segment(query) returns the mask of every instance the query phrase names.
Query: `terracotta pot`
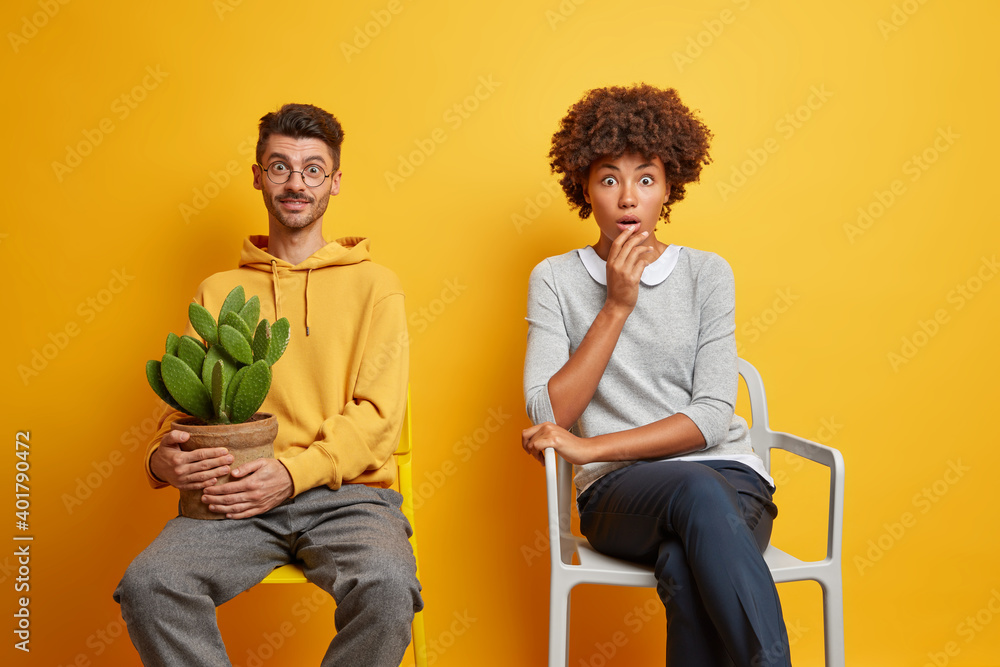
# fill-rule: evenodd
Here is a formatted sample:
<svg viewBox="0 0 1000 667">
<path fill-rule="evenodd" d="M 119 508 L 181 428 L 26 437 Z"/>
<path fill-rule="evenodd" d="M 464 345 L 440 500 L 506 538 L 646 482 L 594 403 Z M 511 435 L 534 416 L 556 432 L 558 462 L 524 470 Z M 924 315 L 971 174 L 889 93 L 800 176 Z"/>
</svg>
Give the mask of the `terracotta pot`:
<svg viewBox="0 0 1000 667">
<path fill-rule="evenodd" d="M 230 467 L 234 468 L 259 458 L 273 458 L 273 443 L 278 431 L 278 423 L 276 417 L 267 413 L 256 413 L 249 421 L 238 424 L 229 424 L 207 425 L 195 417 L 187 417 L 175 421 L 172 428 L 190 433 L 188 441 L 180 445 L 185 452 L 204 448 L 226 447 L 235 459 Z M 180 490 L 180 511 L 183 516 L 191 518 L 217 520 L 226 518 L 223 514 L 211 512 L 201 500 L 204 490 Z M 231 481 L 231 476 L 227 475 L 218 479 L 219 484 Z"/>
</svg>

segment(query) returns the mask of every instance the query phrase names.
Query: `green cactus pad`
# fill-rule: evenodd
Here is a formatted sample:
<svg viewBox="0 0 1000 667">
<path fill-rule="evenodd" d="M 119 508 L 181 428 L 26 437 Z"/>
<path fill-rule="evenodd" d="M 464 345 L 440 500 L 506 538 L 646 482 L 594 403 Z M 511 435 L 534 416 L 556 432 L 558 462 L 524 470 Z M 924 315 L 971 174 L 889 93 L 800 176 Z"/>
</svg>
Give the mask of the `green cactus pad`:
<svg viewBox="0 0 1000 667">
<path fill-rule="evenodd" d="M 253 358 L 255 362 L 266 357 L 272 338 L 271 327 L 268 321 L 265 319 L 258 324 L 253 340 L 252 345 Z"/>
<path fill-rule="evenodd" d="M 218 321 L 221 324 L 225 323 L 225 317 L 230 312 L 234 312 L 238 314 L 245 304 L 245 294 L 242 286 L 237 286 L 228 294 L 220 310 Z"/>
<path fill-rule="evenodd" d="M 241 383 L 243 378 L 250 367 L 248 366 L 242 366 L 236 373 L 230 382 L 227 388 L 225 400 L 225 412 L 232 422 L 232 405 L 238 388 Z"/>
<path fill-rule="evenodd" d="M 237 364 L 224 352 L 220 346 L 210 347 L 207 354 L 206 354 L 201 373 L 202 381 L 206 388 L 211 388 L 212 384 L 212 374 L 215 364 L 221 360 L 224 364 L 224 369 L 225 373 L 224 378 L 227 386 L 232 379 L 238 368 Z"/>
<path fill-rule="evenodd" d="M 224 400 L 226 393 L 226 383 L 224 367 L 224 363 L 221 359 L 213 366 L 212 379 L 212 389 L 211 391 L 213 406 L 216 417 L 214 421 L 224 424 L 228 422 Z"/>
<path fill-rule="evenodd" d="M 249 343 L 242 333 L 228 324 L 223 324 L 219 329 L 219 336 L 221 345 L 227 354 L 234 360 L 245 365 L 249 365 L 253 362 L 252 351 Z"/>
<path fill-rule="evenodd" d="M 175 334 L 171 332 L 172 333 L 168 333 L 165 346 L 165 352 L 175 357 L 177 353 L 177 349 L 179 342 L 180 338 Z"/>
<path fill-rule="evenodd" d="M 246 340 L 248 344 L 252 343 L 253 331 L 239 315 L 234 312 L 227 313 L 227 314 L 223 323 L 234 328 L 242 334 Z"/>
<path fill-rule="evenodd" d="M 208 348 L 202 341 L 197 338 L 186 335 L 181 335 L 181 343 L 186 339 L 196 345 L 204 351 L 207 352 Z"/>
<path fill-rule="evenodd" d="M 203 362 L 206 356 L 206 352 L 199 342 L 193 338 L 188 336 L 183 336 L 180 340 L 177 349 L 177 357 L 184 361 L 196 374 L 201 374 Z"/>
<path fill-rule="evenodd" d="M 236 392 L 231 408 L 231 418 L 233 423 L 242 423 L 251 418 L 262 404 L 269 390 L 271 381 L 271 368 L 265 360 L 259 360 L 248 368 Z"/>
<path fill-rule="evenodd" d="M 265 359 L 271 367 L 280 359 L 287 347 L 290 337 L 290 324 L 287 318 L 283 317 L 275 322 L 271 327 L 272 339 Z"/>
<path fill-rule="evenodd" d="M 196 302 L 192 302 L 189 306 L 188 316 L 191 323 L 196 332 L 211 346 L 218 344 L 218 328 L 215 319 L 208 310 Z"/>
<path fill-rule="evenodd" d="M 196 373 L 180 358 L 165 354 L 161 361 L 161 375 L 164 383 L 170 394 L 183 411 L 207 421 L 213 418 L 213 409 L 211 396 Z"/>
<path fill-rule="evenodd" d="M 149 384 L 160 399 L 176 410 L 182 410 L 170 394 L 166 386 L 163 382 L 161 374 L 161 361 L 149 360 L 146 365 L 146 376 Z"/>
<path fill-rule="evenodd" d="M 257 326 L 260 315 L 261 306 L 259 297 L 255 295 L 250 298 L 239 312 L 239 316 L 244 320 L 250 330 L 252 330 Z"/>
</svg>

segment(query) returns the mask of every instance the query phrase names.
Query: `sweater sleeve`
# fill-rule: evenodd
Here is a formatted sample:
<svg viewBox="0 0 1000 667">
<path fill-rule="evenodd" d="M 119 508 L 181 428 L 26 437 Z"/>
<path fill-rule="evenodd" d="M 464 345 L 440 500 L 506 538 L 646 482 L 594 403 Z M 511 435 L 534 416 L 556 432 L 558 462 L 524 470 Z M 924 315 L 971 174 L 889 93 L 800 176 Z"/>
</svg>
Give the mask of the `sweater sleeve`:
<svg viewBox="0 0 1000 667">
<path fill-rule="evenodd" d="M 295 495 L 321 485 L 327 485 L 334 489 L 384 465 L 396 449 L 405 411 L 409 362 L 409 344 L 403 295 L 400 289 L 383 296 L 373 307 L 371 324 L 368 331 L 352 396 L 341 413 L 323 420 L 316 439 L 305 451 L 295 456 L 280 459 L 292 477 Z"/>
<path fill-rule="evenodd" d="M 733 273 L 727 261 L 713 254 L 702 266 L 696 278 L 696 298 L 700 306 L 700 323 L 693 375 L 691 404 L 677 411 L 691 419 L 703 434 L 708 449 L 725 441 L 734 415 L 738 384 L 737 356 L 735 340 L 735 290 Z"/>
<path fill-rule="evenodd" d="M 523 380 L 525 402 L 528 415 L 534 424 L 555 421 L 547 386 L 549 380 L 570 358 L 570 341 L 564 322 L 558 297 L 555 288 L 554 275 L 548 261 L 543 261 L 532 271 L 529 281 L 527 312 L 527 320 L 529 324 Z"/>
</svg>

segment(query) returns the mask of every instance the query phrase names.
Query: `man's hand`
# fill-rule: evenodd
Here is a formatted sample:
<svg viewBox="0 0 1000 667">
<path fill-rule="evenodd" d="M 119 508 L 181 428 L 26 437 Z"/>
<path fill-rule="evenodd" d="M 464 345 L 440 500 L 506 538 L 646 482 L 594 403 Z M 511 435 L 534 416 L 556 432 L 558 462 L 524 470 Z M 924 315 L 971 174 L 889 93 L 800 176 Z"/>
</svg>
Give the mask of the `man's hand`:
<svg viewBox="0 0 1000 667">
<path fill-rule="evenodd" d="M 544 465 L 544 449 L 551 447 L 565 460 L 571 464 L 578 465 L 592 462 L 593 448 L 587 446 L 587 440 L 574 435 L 565 429 L 550 422 L 545 422 L 522 431 L 522 445 L 526 452 Z"/>
<path fill-rule="evenodd" d="M 225 448 L 209 448 L 186 452 L 180 448 L 180 443 L 186 442 L 190 436 L 186 431 L 170 430 L 163 438 L 158 448 L 150 457 L 150 469 L 156 477 L 176 488 L 184 490 L 197 490 L 206 488 L 215 484 L 218 478 L 230 473 L 229 465 L 234 459 Z"/>
<path fill-rule="evenodd" d="M 202 498 L 212 512 L 223 513 L 229 519 L 242 519 L 266 512 L 291 496 L 293 492 L 292 480 L 285 466 L 275 459 L 255 459 L 231 471 L 232 477 L 240 479 L 208 488 Z"/>
</svg>

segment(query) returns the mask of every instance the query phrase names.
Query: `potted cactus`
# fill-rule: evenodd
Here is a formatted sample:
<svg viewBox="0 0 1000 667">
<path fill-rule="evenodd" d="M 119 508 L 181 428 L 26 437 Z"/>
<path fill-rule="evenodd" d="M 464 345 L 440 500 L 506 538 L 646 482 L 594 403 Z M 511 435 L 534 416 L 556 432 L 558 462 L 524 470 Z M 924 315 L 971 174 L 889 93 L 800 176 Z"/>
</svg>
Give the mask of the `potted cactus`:
<svg viewBox="0 0 1000 667">
<path fill-rule="evenodd" d="M 269 391 L 272 374 L 271 368 L 284 353 L 291 335 L 287 318 L 278 319 L 272 326 L 266 319 L 260 319 L 260 301 L 257 295 L 246 301 L 243 286 L 237 286 L 227 296 L 216 320 L 208 310 L 196 302 L 190 304 L 188 313 L 191 324 L 202 340 L 168 333 L 165 353 L 160 361 L 151 360 L 146 363 L 146 378 L 156 394 L 171 407 L 190 416 L 174 421 L 173 428 L 190 433 L 189 440 L 181 446 L 187 451 L 208 447 L 226 447 L 234 457 L 234 467 L 258 458 L 274 457 L 272 445 L 278 429 L 277 420 L 273 415 L 257 412 Z M 193 518 L 222 519 L 223 515 L 210 512 L 201 501 L 202 491 L 181 490 L 180 514 Z M 230 481 L 228 475 L 218 483 Z"/>
</svg>

